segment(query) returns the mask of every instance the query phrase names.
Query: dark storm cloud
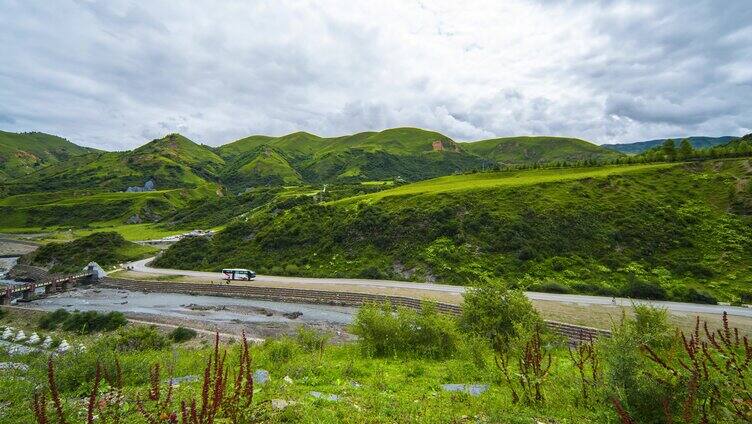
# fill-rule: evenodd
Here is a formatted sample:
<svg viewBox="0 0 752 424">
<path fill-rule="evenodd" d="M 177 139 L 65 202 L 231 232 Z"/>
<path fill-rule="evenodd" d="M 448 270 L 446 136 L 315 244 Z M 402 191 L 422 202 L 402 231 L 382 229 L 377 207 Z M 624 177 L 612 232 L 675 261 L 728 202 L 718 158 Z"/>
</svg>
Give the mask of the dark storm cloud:
<svg viewBox="0 0 752 424">
<path fill-rule="evenodd" d="M 554 134 L 580 137 L 598 142 L 626 141 L 691 134 L 736 135 L 752 130 L 752 10 L 746 0 L 720 2 L 629 1 L 557 2 L 539 1 L 390 3 L 330 1 L 318 2 L 219 3 L 100 1 L 79 0 L 54 2 L 6 1 L 0 4 L 0 123 L 6 131 L 38 130 L 59 134 L 80 143 L 107 149 L 126 149 L 176 130 L 200 142 L 216 145 L 254 133 L 279 134 L 302 130 L 329 136 L 399 126 L 427 127 L 460 140 L 519 134 Z"/>
</svg>

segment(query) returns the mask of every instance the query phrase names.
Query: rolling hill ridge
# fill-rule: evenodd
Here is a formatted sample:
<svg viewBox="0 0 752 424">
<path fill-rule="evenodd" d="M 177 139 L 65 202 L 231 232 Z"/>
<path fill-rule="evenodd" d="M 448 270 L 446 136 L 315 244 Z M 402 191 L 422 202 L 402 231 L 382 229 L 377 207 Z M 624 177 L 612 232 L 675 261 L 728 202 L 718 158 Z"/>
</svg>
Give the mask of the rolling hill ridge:
<svg viewBox="0 0 752 424">
<path fill-rule="evenodd" d="M 79 146 L 63 138 L 39 132 L 16 133 L 0 131 L 0 182 L 22 177 L 48 165 L 63 162 L 72 157 L 83 155 L 95 150 Z"/>
<path fill-rule="evenodd" d="M 180 188 L 196 188 L 203 185 L 218 181 L 218 175 L 225 163 L 223 159 L 207 147 L 199 145 L 178 134 L 172 134 L 160 139 L 154 140 L 134 150 L 125 152 L 96 152 L 74 157 L 64 162 L 60 162 L 40 169 L 20 180 L 8 182 L 7 186 L 10 194 L 79 189 L 93 189 L 105 191 L 122 191 L 131 186 L 142 186 L 149 180 L 153 181 L 157 189 Z"/>
<path fill-rule="evenodd" d="M 631 143 L 615 144 L 603 144 L 601 147 L 628 154 L 638 154 L 659 146 L 669 139 L 656 139 L 652 140 Z M 684 137 L 688 139 L 693 148 L 698 149 L 707 148 L 726 144 L 738 138 L 733 136 L 712 137 L 698 136 Z M 675 138 L 674 140 L 677 144 L 685 138 Z"/>
<path fill-rule="evenodd" d="M 200 145 L 179 134 L 172 134 L 127 152 L 105 152 L 82 148 L 69 143 L 73 153 L 27 169 L 23 179 L 9 179 L 6 190 L 8 194 L 77 189 L 97 189 L 105 191 L 121 191 L 130 186 L 140 186 L 151 179 L 158 188 L 194 188 L 204 184 L 222 184 L 235 191 L 242 191 L 249 187 L 358 182 L 395 179 L 414 181 L 465 172 L 513 165 L 610 160 L 621 154 L 578 139 L 555 137 L 511 137 L 469 142 L 457 142 L 440 133 L 416 128 L 394 128 L 378 132 L 365 132 L 339 137 L 321 137 L 305 132 L 298 132 L 278 137 L 260 135 L 250 136 L 216 148 Z"/>
</svg>

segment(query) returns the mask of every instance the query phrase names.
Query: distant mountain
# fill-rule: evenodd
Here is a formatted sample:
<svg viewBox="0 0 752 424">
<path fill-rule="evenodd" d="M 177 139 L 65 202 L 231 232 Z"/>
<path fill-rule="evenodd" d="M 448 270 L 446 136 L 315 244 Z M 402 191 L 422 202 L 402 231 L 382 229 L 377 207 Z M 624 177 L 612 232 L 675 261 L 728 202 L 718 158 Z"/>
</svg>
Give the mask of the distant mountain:
<svg viewBox="0 0 752 424">
<path fill-rule="evenodd" d="M 75 157 L 40 169 L 22 179 L 8 183 L 10 194 L 40 191 L 55 191 L 73 189 L 102 189 L 108 191 L 123 191 L 130 186 L 142 186 L 149 180 L 153 181 L 157 190 L 169 188 L 194 188 L 216 180 L 225 163 L 223 159 L 208 147 L 199 145 L 179 134 L 171 134 L 163 138 L 154 140 L 134 150 L 125 152 L 97 152 Z"/>
<path fill-rule="evenodd" d="M 605 160 L 617 158 L 620 154 L 602 147 L 580 139 L 559 137 L 539 136 L 535 137 L 508 137 L 485 140 L 467 143 L 463 143 L 463 147 L 468 151 L 502 164 L 520 164 L 562 162 L 574 162 L 588 160 Z"/>
<path fill-rule="evenodd" d="M 459 143 L 440 133 L 416 128 L 395 128 L 377 132 L 365 132 L 337 137 L 322 137 L 304 132 L 298 132 L 278 137 L 255 135 L 215 148 L 200 145 L 178 134 L 172 134 L 127 152 L 109 152 L 82 150 L 82 154 L 31 169 L 23 179 L 9 180 L 5 194 L 76 189 L 94 189 L 106 191 L 122 191 L 129 187 L 141 187 L 149 180 L 153 181 L 157 190 L 169 188 L 193 188 L 209 183 L 222 184 L 236 191 L 255 186 L 270 186 L 354 182 L 400 178 L 413 181 L 499 166 L 526 164 L 612 159 L 621 154 L 579 139 L 556 137 L 511 137 Z"/>
<path fill-rule="evenodd" d="M 607 144 L 601 145 L 601 147 L 629 154 L 638 154 L 660 145 L 664 143 L 667 139 L 656 139 L 652 140 L 631 143 L 615 144 Z M 713 137 L 693 136 L 688 138 L 692 146 L 696 149 L 707 148 L 728 143 L 733 140 L 739 138 L 732 136 Z M 672 139 L 678 144 L 678 142 L 684 139 L 680 137 Z"/>
<path fill-rule="evenodd" d="M 75 156 L 79 156 L 94 151 L 94 149 L 78 146 L 63 138 L 48 134 L 38 132 L 16 133 L 0 131 L 0 182 L 27 175 L 48 165 L 61 162 Z"/>
</svg>

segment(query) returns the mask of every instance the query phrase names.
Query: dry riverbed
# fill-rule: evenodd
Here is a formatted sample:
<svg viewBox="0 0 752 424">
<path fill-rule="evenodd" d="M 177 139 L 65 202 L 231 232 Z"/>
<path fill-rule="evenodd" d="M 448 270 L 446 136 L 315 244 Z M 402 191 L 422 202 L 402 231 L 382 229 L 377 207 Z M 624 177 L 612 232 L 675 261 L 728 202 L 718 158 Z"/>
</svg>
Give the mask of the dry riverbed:
<svg viewBox="0 0 752 424">
<path fill-rule="evenodd" d="M 239 335 L 244 330 L 250 337 L 260 339 L 296 334 L 298 327 L 304 325 L 321 332 L 329 333 L 335 343 L 353 339 L 346 329 L 355 312 L 354 308 L 325 305 L 311 305 L 219 297 L 166 293 L 152 293 L 100 288 L 93 286 L 56 294 L 17 306 L 50 311 L 60 308 L 71 310 L 119 311 L 124 313 L 129 319 L 171 327 L 182 326 L 208 332 L 218 331 L 227 335 Z"/>
</svg>

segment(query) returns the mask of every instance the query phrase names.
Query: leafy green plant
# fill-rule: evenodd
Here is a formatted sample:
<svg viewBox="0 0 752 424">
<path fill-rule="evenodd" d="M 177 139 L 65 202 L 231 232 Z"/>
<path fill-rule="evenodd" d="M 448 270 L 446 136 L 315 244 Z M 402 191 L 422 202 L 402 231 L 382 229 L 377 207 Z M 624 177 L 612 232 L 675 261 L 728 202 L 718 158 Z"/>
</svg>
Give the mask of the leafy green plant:
<svg viewBox="0 0 752 424">
<path fill-rule="evenodd" d="M 297 331 L 296 340 L 303 350 L 307 352 L 318 352 L 322 354 L 325 347 L 331 337 L 331 335 L 327 333 L 314 330 L 305 326 L 300 326 Z"/>
<path fill-rule="evenodd" d="M 169 345 L 169 339 L 163 335 L 153 326 L 140 326 L 131 326 L 121 330 L 113 336 L 113 343 L 116 350 L 120 352 L 155 350 L 159 350 L 164 348 Z"/>
<path fill-rule="evenodd" d="M 97 332 L 107 332 L 115 330 L 127 324 L 127 320 L 123 314 L 119 312 L 102 313 L 95 311 L 88 311 L 84 312 L 76 311 L 72 313 L 66 310 L 61 308 L 40 317 L 38 324 L 41 329 L 50 330 L 54 330 L 59 327 L 63 330 L 83 334 L 89 334 Z"/>
<path fill-rule="evenodd" d="M 613 325 L 611 338 L 602 341 L 601 346 L 605 372 L 604 379 L 608 391 L 627 415 L 642 423 L 664 424 L 664 403 L 672 391 L 680 390 L 675 385 L 657 382 L 652 376 L 654 368 L 641 351 L 644 345 L 658 352 L 669 352 L 673 349 L 674 331 L 667 322 L 667 314 L 665 310 L 635 304 L 635 318 L 631 319 L 623 316 L 620 322 Z"/>
<path fill-rule="evenodd" d="M 388 302 L 380 305 L 372 304 L 366 305 L 360 308 L 351 327 L 351 331 L 359 337 L 359 342 L 362 352 L 368 356 L 408 356 L 438 358 L 446 358 L 455 353 L 459 346 L 460 336 L 453 319 L 438 313 L 434 305 L 430 303 L 424 303 L 420 311 L 399 307 L 395 313 Z"/>
<path fill-rule="evenodd" d="M 171 340 L 177 343 L 181 343 L 192 339 L 197 336 L 197 332 L 192 329 L 179 326 L 170 332 L 168 336 Z"/>
<path fill-rule="evenodd" d="M 542 321 L 528 299 L 521 290 L 509 290 L 504 283 L 499 281 L 490 281 L 478 287 L 469 289 L 465 292 L 459 326 L 465 332 L 485 337 L 492 342 L 497 350 L 504 349 L 511 341 L 525 332 L 535 328 Z"/>
<path fill-rule="evenodd" d="M 46 313 L 40 317 L 38 325 L 40 329 L 49 330 L 54 330 L 66 320 L 71 314 L 66 310 L 61 308 L 50 313 Z"/>
<path fill-rule="evenodd" d="M 270 360 L 275 363 L 286 363 L 291 361 L 299 352 L 299 346 L 296 341 L 288 337 L 282 337 L 278 339 L 270 339 L 264 342 L 265 351 Z"/>
</svg>

